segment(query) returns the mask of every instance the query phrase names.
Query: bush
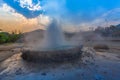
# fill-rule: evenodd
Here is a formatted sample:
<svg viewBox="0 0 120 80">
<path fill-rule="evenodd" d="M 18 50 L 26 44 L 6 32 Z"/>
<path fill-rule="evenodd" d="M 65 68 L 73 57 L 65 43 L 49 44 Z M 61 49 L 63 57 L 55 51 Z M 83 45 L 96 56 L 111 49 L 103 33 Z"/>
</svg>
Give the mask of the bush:
<svg viewBox="0 0 120 80">
<path fill-rule="evenodd" d="M 6 32 L 1 32 L 0 35 L 0 44 L 3 43 L 5 43 L 9 41 L 9 34 L 5 33 Z"/>
<path fill-rule="evenodd" d="M 6 32 L 1 32 L 0 35 L 0 44 L 7 43 L 15 42 L 16 41 L 21 37 L 21 33 L 17 34 L 14 33 L 10 34 Z"/>
<path fill-rule="evenodd" d="M 18 34 L 12 34 L 11 36 L 10 34 L 9 40 L 10 38 L 10 42 L 14 42 L 18 40 L 20 37 L 20 35 Z"/>
</svg>

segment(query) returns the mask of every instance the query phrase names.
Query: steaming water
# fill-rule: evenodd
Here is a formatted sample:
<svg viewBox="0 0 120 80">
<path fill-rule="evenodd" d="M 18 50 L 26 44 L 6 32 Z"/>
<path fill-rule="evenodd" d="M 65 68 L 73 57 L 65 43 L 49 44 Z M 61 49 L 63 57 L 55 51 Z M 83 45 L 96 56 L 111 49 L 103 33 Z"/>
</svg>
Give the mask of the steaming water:
<svg viewBox="0 0 120 80">
<path fill-rule="evenodd" d="M 45 35 L 44 39 L 45 38 L 43 41 L 43 45 L 42 46 L 44 45 L 43 51 L 45 49 L 49 50 L 53 50 L 54 48 L 54 50 L 63 48 L 67 48 L 69 46 L 66 46 L 66 42 L 64 38 L 62 30 L 60 24 L 58 24 L 57 20 L 53 20 L 49 25 L 47 28 Z"/>
<path fill-rule="evenodd" d="M 62 30 L 61 28 L 61 24 L 55 19 L 54 18 L 48 26 L 47 25 L 47 30 L 45 32 L 44 37 L 41 42 L 41 40 L 39 40 L 41 38 L 37 37 L 35 38 L 38 39 L 38 42 L 37 41 L 34 43 L 32 43 L 28 44 L 28 47 L 30 45 L 32 48 L 32 50 L 46 51 L 47 49 L 47 51 L 50 50 L 62 50 L 60 49 L 64 50 L 63 49 L 73 48 L 74 45 L 72 44 L 68 41 L 66 41 Z"/>
</svg>

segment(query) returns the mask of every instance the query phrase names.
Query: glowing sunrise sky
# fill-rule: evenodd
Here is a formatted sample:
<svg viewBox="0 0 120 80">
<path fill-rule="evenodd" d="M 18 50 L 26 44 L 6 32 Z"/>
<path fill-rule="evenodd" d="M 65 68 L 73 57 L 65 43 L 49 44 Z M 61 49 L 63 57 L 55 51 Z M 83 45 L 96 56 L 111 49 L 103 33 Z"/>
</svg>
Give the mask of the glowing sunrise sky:
<svg viewBox="0 0 120 80">
<path fill-rule="evenodd" d="M 62 21 L 62 23 L 67 31 L 68 28 L 71 31 L 76 29 L 80 29 L 87 30 L 91 27 L 103 26 L 107 26 L 113 24 L 119 24 L 120 20 L 120 0 L 0 0 L 0 29 L 2 29 L 5 31 L 11 31 L 16 29 L 20 30 L 24 32 L 33 30 L 38 29 L 45 29 L 45 27 L 49 22 L 51 17 L 52 18 L 56 18 Z M 107 20 L 107 24 L 106 22 Z"/>
</svg>

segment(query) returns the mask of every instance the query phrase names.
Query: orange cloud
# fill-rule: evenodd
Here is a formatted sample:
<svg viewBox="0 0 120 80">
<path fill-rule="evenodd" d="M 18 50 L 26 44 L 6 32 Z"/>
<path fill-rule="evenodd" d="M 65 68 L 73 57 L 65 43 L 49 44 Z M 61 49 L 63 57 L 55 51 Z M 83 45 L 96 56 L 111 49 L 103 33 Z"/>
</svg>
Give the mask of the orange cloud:
<svg viewBox="0 0 120 80">
<path fill-rule="evenodd" d="M 2 31 L 6 31 L 10 32 L 15 30 L 19 30 L 23 32 L 26 32 L 31 31 L 37 29 L 44 29 L 45 27 L 49 22 L 49 17 L 48 16 L 40 15 L 40 16 L 36 18 L 28 19 L 23 16 L 20 14 L 15 12 L 14 9 L 11 8 L 5 4 L 4 3 L 3 7 L 0 8 L 0 29 L 4 30 Z"/>
</svg>

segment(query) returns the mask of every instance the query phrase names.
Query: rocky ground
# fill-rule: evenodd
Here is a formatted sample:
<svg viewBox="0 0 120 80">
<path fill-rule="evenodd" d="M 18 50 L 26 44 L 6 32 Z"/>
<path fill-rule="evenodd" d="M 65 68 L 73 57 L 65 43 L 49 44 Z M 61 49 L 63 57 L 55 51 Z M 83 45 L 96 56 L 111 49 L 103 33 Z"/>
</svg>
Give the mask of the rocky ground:
<svg viewBox="0 0 120 80">
<path fill-rule="evenodd" d="M 110 46 L 110 49 L 108 50 L 100 49 L 102 50 L 95 50 L 91 44 L 87 43 L 84 47 L 83 49 L 83 53 L 80 59 L 76 61 L 67 62 L 61 63 L 47 63 L 49 64 L 39 63 L 39 64 L 27 62 L 22 59 L 21 56 L 22 53 L 20 51 L 22 45 L 13 45 L 15 46 L 10 49 L 6 50 L 2 50 L 8 48 L 2 48 L 6 46 L 4 46 L 0 47 L 1 48 L 0 55 L 0 80 L 120 80 L 120 49 L 118 42 L 115 46 L 115 43 L 114 46 Z M 89 45 L 91 46 L 88 46 Z"/>
</svg>

